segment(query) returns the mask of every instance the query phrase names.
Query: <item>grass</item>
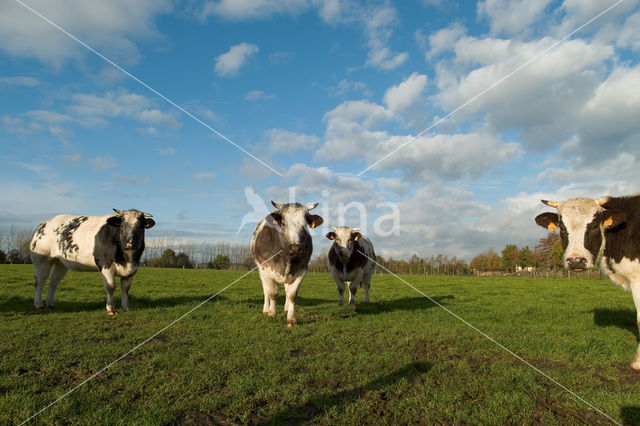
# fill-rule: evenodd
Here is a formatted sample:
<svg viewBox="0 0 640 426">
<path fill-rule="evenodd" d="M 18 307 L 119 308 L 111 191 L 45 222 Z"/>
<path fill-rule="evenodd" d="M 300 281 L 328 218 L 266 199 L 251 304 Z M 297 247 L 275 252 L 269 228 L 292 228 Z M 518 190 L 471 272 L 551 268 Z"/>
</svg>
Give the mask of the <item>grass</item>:
<svg viewBox="0 0 640 426">
<path fill-rule="evenodd" d="M 276 319 L 261 315 L 263 296 L 257 273 L 250 274 L 35 418 L 37 424 L 404 424 L 408 423 L 549 424 L 607 424 L 609 420 L 492 343 L 392 276 L 378 274 L 373 278 L 370 304 L 359 304 L 356 309 L 337 306 L 337 291 L 328 274 L 309 274 L 302 285 L 296 308 L 299 326 L 287 330 L 281 289 Z M 106 298 L 98 273 L 69 273 L 58 288 L 55 310 L 34 311 L 31 266 L 0 264 L 0 425 L 22 422 L 243 274 L 238 272 L 141 268 L 131 290 L 131 310 L 109 318 L 103 310 Z M 621 423 L 640 423 L 640 374 L 629 368 L 638 342 L 632 296 L 606 281 L 559 280 L 499 277 L 404 277 L 407 281 L 471 323 Z"/>
</svg>

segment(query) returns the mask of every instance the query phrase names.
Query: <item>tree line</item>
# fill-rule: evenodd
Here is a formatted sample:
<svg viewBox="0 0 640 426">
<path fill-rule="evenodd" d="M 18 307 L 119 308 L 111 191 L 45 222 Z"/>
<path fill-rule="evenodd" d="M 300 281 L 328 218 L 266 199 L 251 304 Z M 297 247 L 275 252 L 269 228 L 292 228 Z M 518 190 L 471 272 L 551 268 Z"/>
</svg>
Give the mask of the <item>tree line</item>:
<svg viewBox="0 0 640 426">
<path fill-rule="evenodd" d="M 532 249 L 528 246 L 518 247 L 514 244 L 506 244 L 499 254 L 493 247 L 485 250 L 476 256 L 468 263 L 455 256 L 451 257 L 441 254 L 421 257 L 416 252 L 408 259 L 396 259 L 377 256 L 376 273 L 386 273 L 426 275 L 461 275 L 495 273 L 525 273 L 533 271 L 563 271 L 563 250 L 558 233 L 551 232 L 545 237 L 540 239 Z M 232 270 L 249 270 L 255 267 L 249 244 L 219 242 L 219 243 L 198 242 L 191 240 L 149 239 L 147 243 L 141 264 L 151 267 L 178 268 L 202 268 Z M 0 228 L 0 263 L 30 263 L 29 245 L 33 230 L 13 226 Z M 328 254 L 326 249 L 310 260 L 309 272 L 329 272 Z"/>
</svg>

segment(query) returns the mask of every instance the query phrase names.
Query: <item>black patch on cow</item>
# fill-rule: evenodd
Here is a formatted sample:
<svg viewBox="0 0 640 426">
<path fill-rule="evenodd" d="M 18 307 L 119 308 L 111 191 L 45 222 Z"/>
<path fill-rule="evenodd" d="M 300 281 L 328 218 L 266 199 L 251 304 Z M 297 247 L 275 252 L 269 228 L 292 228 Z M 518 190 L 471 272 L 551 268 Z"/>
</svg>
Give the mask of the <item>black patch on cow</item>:
<svg viewBox="0 0 640 426">
<path fill-rule="evenodd" d="M 95 262 L 99 269 L 108 268 L 115 262 L 123 266 L 131 263 L 137 266 L 143 253 L 145 247 L 144 240 L 144 230 L 146 222 L 141 214 L 135 223 L 129 224 L 123 220 L 120 226 L 114 226 L 106 223 L 100 227 L 95 237 L 93 254 Z M 132 235 L 135 241 L 134 250 L 124 250 L 124 241 Z"/>
<path fill-rule="evenodd" d="M 34 250 L 38 241 L 43 237 L 47 222 L 43 222 L 37 227 L 32 236 L 32 240 L 31 249 Z"/>
<path fill-rule="evenodd" d="M 602 236 L 600 228 L 600 224 L 602 219 L 600 214 L 596 214 L 592 221 L 586 226 L 584 238 L 584 246 L 591 254 L 593 259 L 597 259 L 598 254 L 600 250 L 602 243 Z"/>
<path fill-rule="evenodd" d="M 256 261 L 271 269 L 278 274 L 283 275 L 288 271 L 290 275 L 295 275 L 307 269 L 312 252 L 312 239 L 310 234 L 305 228 L 301 228 L 298 232 L 299 243 L 301 246 L 299 252 L 295 255 L 291 253 L 286 239 L 286 235 L 281 228 L 275 224 L 265 224 L 257 234 L 254 241 L 253 248 L 253 253 Z"/>
<path fill-rule="evenodd" d="M 352 253 L 350 257 L 347 262 L 346 266 L 347 272 L 350 272 L 357 268 L 360 268 L 365 266 L 368 260 L 365 256 L 363 247 L 357 242 L 359 241 L 354 241 L 354 245 Z M 341 248 L 334 242 L 329 251 L 328 257 L 330 265 L 342 273 L 344 265 L 341 261 L 336 252 L 336 250 Z"/>
<path fill-rule="evenodd" d="M 68 222 L 58 227 L 55 231 L 58 235 L 58 246 L 64 257 L 69 256 L 72 252 L 78 253 L 79 249 L 78 245 L 72 240 L 75 232 L 83 222 L 84 222 L 89 218 L 86 216 L 76 216 Z"/>
<path fill-rule="evenodd" d="M 605 243 L 604 256 L 607 260 L 612 259 L 617 263 L 626 258 L 633 260 L 640 260 L 640 195 L 625 197 L 613 197 L 606 203 L 602 205 L 606 209 L 622 213 L 625 221 L 605 230 Z"/>
</svg>

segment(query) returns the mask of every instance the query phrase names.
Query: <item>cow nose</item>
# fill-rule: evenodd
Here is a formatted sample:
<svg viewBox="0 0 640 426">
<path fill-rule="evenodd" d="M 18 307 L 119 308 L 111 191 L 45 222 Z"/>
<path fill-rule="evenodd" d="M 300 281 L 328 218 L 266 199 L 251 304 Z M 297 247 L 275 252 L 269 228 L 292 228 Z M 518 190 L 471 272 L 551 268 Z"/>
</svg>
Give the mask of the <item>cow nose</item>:
<svg viewBox="0 0 640 426">
<path fill-rule="evenodd" d="M 579 256 L 571 256 L 566 259 L 567 264 L 570 269 L 585 269 L 586 267 L 586 263 L 587 261 L 585 257 Z"/>
<path fill-rule="evenodd" d="M 131 249 L 133 246 L 133 242 L 132 240 L 129 240 L 125 241 L 125 248 L 127 249 Z"/>
<path fill-rule="evenodd" d="M 348 250 L 341 250 L 341 256 L 346 257 L 350 256 L 349 255 L 349 254 Z"/>
<path fill-rule="evenodd" d="M 300 252 L 301 248 L 301 244 L 290 244 L 289 248 L 291 253 L 294 254 L 296 254 Z"/>
</svg>

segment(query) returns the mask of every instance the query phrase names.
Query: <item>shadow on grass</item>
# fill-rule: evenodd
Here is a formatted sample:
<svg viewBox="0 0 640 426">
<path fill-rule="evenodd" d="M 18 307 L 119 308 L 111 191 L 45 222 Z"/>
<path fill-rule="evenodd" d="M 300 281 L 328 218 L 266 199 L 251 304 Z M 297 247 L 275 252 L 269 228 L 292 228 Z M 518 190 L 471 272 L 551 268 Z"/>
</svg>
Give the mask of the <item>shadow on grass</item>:
<svg viewBox="0 0 640 426">
<path fill-rule="evenodd" d="M 297 296 L 295 304 L 297 306 L 317 306 L 323 304 L 329 303 L 331 301 L 329 299 L 307 298 L 308 297 Z M 262 307 L 264 303 L 264 298 L 262 297 L 260 298 L 250 298 L 232 302 L 230 303 L 245 305 L 258 305 Z M 276 300 L 276 307 L 283 307 L 285 302 L 285 297 L 282 290 Z"/>
<path fill-rule="evenodd" d="M 594 316 L 594 323 L 598 326 L 604 327 L 613 326 L 630 331 L 636 336 L 636 339 L 640 340 L 640 337 L 638 333 L 638 326 L 636 322 L 636 311 L 629 309 L 619 309 L 597 308 L 593 310 Z"/>
<path fill-rule="evenodd" d="M 356 301 L 356 312 L 360 314 L 376 314 L 384 312 L 401 311 L 413 311 L 433 308 L 438 306 L 438 305 L 425 297 L 421 296 L 417 297 L 411 297 L 367 303 Z M 440 305 L 445 305 L 444 301 L 455 298 L 451 295 L 445 295 L 431 298 Z"/>
<path fill-rule="evenodd" d="M 404 378 L 410 379 L 416 376 L 426 373 L 431 369 L 432 365 L 427 362 L 419 361 L 411 363 L 388 374 L 381 376 L 374 380 L 362 386 L 334 393 L 329 393 L 317 396 L 312 396 L 306 403 L 284 409 L 264 421 L 264 424 L 295 424 L 298 422 L 311 421 L 316 417 L 325 413 L 333 407 L 341 407 L 363 398 L 368 393 L 385 387 L 391 385 Z"/>
<path fill-rule="evenodd" d="M 636 425 L 640 424 L 640 407 L 634 406 L 626 406 L 621 408 L 620 416 L 623 425 Z"/>
<path fill-rule="evenodd" d="M 59 300 L 56 296 L 54 309 L 35 310 L 33 304 L 33 298 L 13 297 L 0 302 L 0 313 L 6 313 L 10 312 L 32 314 L 40 314 L 44 312 L 77 312 L 105 310 L 106 298 L 106 293 L 104 299 L 88 301 L 71 301 Z M 183 304 L 189 306 L 203 301 L 211 295 L 198 295 L 196 296 L 175 296 L 154 298 L 130 296 L 130 305 L 132 310 L 138 310 L 158 308 L 178 306 Z M 116 303 L 116 309 L 118 312 L 120 305 L 120 300 L 117 293 L 115 297 Z M 217 300 L 225 300 L 224 296 L 218 295 L 210 301 L 213 302 Z"/>
</svg>

